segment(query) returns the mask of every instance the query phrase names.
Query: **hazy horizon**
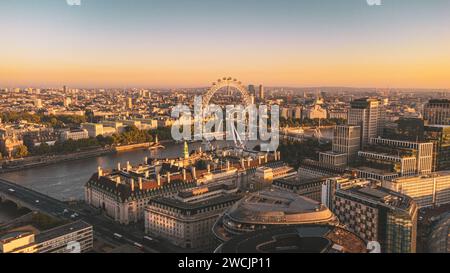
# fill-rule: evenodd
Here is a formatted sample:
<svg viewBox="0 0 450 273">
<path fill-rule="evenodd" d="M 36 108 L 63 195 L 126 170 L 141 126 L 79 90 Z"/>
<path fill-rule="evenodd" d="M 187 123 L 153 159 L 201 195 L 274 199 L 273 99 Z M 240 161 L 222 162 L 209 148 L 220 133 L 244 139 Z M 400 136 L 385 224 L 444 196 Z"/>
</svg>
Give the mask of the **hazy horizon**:
<svg viewBox="0 0 450 273">
<path fill-rule="evenodd" d="M 369 6 L 365 0 L 334 1 L 330 0 L 245 0 L 182 0 L 136 0 L 132 1 L 110 0 L 81 0 L 82 5 L 78 7 L 68 6 L 65 0 L 2 0 L 0 4 L 0 29 L 2 36 L 0 47 L 0 87 L 34 87 L 39 88 L 69 86 L 75 88 L 206 88 L 217 78 L 228 76 L 234 77 L 247 84 L 292 88 L 324 88 L 328 87 L 395 89 L 450 89 L 450 1 L 444 0 L 425 1 L 415 0 L 383 0 L 383 6 Z"/>
</svg>

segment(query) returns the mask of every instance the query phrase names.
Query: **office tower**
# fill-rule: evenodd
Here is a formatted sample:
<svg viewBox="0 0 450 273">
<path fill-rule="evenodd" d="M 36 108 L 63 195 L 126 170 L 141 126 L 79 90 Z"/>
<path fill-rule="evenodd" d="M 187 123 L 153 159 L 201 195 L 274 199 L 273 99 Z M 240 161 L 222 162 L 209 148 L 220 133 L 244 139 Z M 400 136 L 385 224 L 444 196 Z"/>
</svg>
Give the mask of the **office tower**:
<svg viewBox="0 0 450 273">
<path fill-rule="evenodd" d="M 126 103 L 126 108 L 128 109 L 132 109 L 133 107 L 133 103 L 132 98 L 127 98 Z"/>
<path fill-rule="evenodd" d="M 436 172 L 425 176 L 421 175 L 410 177 L 404 177 L 382 182 L 383 187 L 412 197 L 417 203 L 420 208 L 427 207 L 444 205 L 450 203 L 450 171 L 445 171 L 443 172 Z"/>
<path fill-rule="evenodd" d="M 256 89 L 254 85 L 250 85 L 249 84 L 248 89 L 249 94 L 254 95 L 255 98 L 259 96 L 258 95 L 256 91 Z"/>
<path fill-rule="evenodd" d="M 324 184 L 322 191 L 323 198 L 322 203 L 329 206 L 338 218 L 341 224 L 345 225 L 347 229 L 355 233 L 365 240 L 380 242 L 382 253 L 412 253 L 416 252 L 418 205 L 411 197 L 384 188 L 372 181 L 363 179 L 331 178 Z"/>
<path fill-rule="evenodd" d="M 358 152 L 363 167 L 359 167 L 354 171 L 357 171 L 359 177 L 381 180 L 384 180 L 401 176 L 409 176 L 419 174 L 428 174 L 432 172 L 433 168 L 433 142 L 416 142 L 402 141 L 379 138 L 372 138 L 369 143 L 363 150 Z"/>
<path fill-rule="evenodd" d="M 336 127 L 334 131 L 333 146 L 333 152 L 338 153 L 345 153 L 347 156 L 347 164 L 353 161 L 357 158 L 358 152 L 360 150 L 361 128 L 360 126 L 342 125 Z"/>
<path fill-rule="evenodd" d="M 319 153 L 319 162 L 335 166 L 340 166 L 342 167 L 348 165 L 356 160 L 358 155 L 358 151 L 360 150 L 361 130 L 360 126 L 343 125 L 335 127 L 334 132 L 332 151 L 322 152 Z"/>
<path fill-rule="evenodd" d="M 259 87 L 259 96 L 260 100 L 264 100 L 265 96 L 265 92 L 264 87 L 265 86 L 261 85 Z"/>
<path fill-rule="evenodd" d="M 433 225 L 432 229 L 429 236 L 427 249 L 428 253 L 450 253 L 450 212 L 446 212 L 436 217 L 439 219 L 437 223 Z"/>
<path fill-rule="evenodd" d="M 428 120 L 429 124 L 434 125 L 450 125 L 450 100 L 446 99 L 441 99 L 443 100 L 430 100 L 424 107 L 424 119 Z"/>
<path fill-rule="evenodd" d="M 366 146 L 369 142 L 371 138 L 375 138 L 381 135 L 383 119 L 381 118 L 384 116 L 379 113 L 384 109 L 380 106 L 380 102 L 376 99 L 364 98 L 362 99 L 358 99 L 351 102 L 351 107 L 348 114 L 348 125 L 359 126 L 361 127 L 361 146 Z"/>
<path fill-rule="evenodd" d="M 419 118 L 401 118 L 398 122 L 397 134 L 398 134 L 397 138 L 401 140 L 414 141 L 420 141 L 424 140 L 424 129 L 425 123 L 423 119 Z"/>
<path fill-rule="evenodd" d="M 450 170 L 450 125 L 431 125 L 425 126 L 424 133 L 424 137 L 426 141 L 430 141 L 434 143 L 434 153 L 433 170 L 438 171 L 446 170 Z"/>
<path fill-rule="evenodd" d="M 68 89 L 67 86 L 64 85 L 63 88 L 63 93 L 66 94 L 67 94 Z"/>
</svg>

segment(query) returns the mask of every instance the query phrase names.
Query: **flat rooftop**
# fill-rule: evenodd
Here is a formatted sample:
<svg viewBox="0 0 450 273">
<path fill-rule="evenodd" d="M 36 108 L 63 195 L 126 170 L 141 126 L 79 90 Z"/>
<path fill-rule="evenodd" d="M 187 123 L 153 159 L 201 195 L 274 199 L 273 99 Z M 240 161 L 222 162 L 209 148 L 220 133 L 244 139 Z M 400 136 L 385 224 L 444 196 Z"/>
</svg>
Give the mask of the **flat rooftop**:
<svg viewBox="0 0 450 273">
<path fill-rule="evenodd" d="M 171 207 L 175 209 L 186 211 L 194 211 L 205 208 L 229 202 L 234 202 L 240 200 L 243 196 L 239 194 L 227 194 L 195 202 L 185 202 L 175 198 L 167 197 L 158 197 L 150 200 L 149 204 L 151 205 L 155 204 L 159 204 Z"/>
<path fill-rule="evenodd" d="M 244 234 L 233 238 L 219 247 L 217 252 L 222 253 L 367 253 L 366 244 L 360 237 L 342 228 L 329 225 L 303 225 L 301 226 L 296 226 L 266 229 Z"/>
<path fill-rule="evenodd" d="M 80 220 L 75 222 L 64 225 L 48 230 L 36 235 L 35 237 L 36 243 L 38 243 L 50 240 L 67 234 L 81 230 L 88 228 L 92 226 L 83 221 Z"/>
</svg>

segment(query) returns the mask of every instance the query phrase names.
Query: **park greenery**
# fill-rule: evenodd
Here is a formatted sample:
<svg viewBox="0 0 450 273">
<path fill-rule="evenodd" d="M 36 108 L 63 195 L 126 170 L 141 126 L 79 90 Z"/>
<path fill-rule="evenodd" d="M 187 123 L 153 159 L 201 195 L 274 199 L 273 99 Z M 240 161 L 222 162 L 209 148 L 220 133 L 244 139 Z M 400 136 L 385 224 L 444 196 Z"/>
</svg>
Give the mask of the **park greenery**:
<svg viewBox="0 0 450 273">
<path fill-rule="evenodd" d="M 292 166 L 298 168 L 303 160 L 308 159 L 318 160 L 318 153 L 324 151 L 331 150 L 331 143 L 321 143 L 315 139 L 308 139 L 303 142 L 298 142 L 284 141 L 280 143 L 278 150 L 281 152 L 282 160 Z"/>
<path fill-rule="evenodd" d="M 308 118 L 302 119 L 286 119 L 282 117 L 280 117 L 280 127 L 315 127 L 319 126 L 319 119 L 306 119 Z M 321 119 L 320 121 L 320 125 L 323 126 L 327 126 L 342 125 L 346 123 L 346 119 Z"/>
<path fill-rule="evenodd" d="M 105 148 L 124 145 L 136 144 L 154 141 L 155 136 L 158 136 L 158 140 L 166 140 L 170 138 L 170 128 L 163 128 L 155 130 L 140 130 L 134 126 L 130 126 L 125 129 L 125 131 L 119 134 L 114 134 L 111 136 L 104 136 L 100 135 L 95 138 L 92 138 L 77 140 L 57 141 L 53 146 L 44 143 L 32 149 L 31 154 L 36 156 L 51 155 L 57 155 L 73 153 L 98 148 Z"/>
<path fill-rule="evenodd" d="M 36 113 L 35 114 L 24 112 L 6 112 L 0 114 L 0 116 L 3 122 L 7 122 L 16 123 L 22 121 L 26 121 L 30 123 L 34 123 L 43 124 L 56 129 L 64 128 L 77 127 L 82 123 L 86 122 L 87 120 L 86 116 L 66 115 L 46 115 L 42 112 Z"/>
</svg>

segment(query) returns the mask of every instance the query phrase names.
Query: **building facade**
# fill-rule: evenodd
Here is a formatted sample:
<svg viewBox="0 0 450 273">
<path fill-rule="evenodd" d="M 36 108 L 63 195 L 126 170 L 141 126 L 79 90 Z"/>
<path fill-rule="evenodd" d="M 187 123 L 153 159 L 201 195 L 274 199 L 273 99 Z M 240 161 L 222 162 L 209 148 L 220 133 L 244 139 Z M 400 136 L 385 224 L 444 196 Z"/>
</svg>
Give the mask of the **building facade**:
<svg viewBox="0 0 450 273">
<path fill-rule="evenodd" d="M 224 184 L 197 187 L 186 191 L 179 192 L 176 196 L 170 197 L 162 197 L 152 198 L 145 210 L 145 232 L 153 236 L 161 237 L 180 247 L 190 249 L 211 249 L 217 245 L 212 234 L 212 227 L 220 215 L 227 209 L 243 197 L 238 193 L 238 188 L 233 184 Z"/>
<path fill-rule="evenodd" d="M 429 124 L 432 125 L 450 125 L 450 100 L 446 99 L 441 99 L 443 100 L 430 100 L 424 107 L 424 119 L 428 120 Z"/>
<path fill-rule="evenodd" d="M 422 175 L 410 177 L 404 177 L 382 182 L 383 187 L 412 197 L 417 203 L 420 208 L 427 207 L 444 205 L 450 203 L 450 171 L 444 171 L 442 172 L 437 172 L 427 175 Z"/>
<path fill-rule="evenodd" d="M 381 175 L 389 177 L 402 176 L 410 176 L 420 174 L 430 174 L 433 170 L 433 164 L 434 156 L 433 151 L 434 147 L 432 142 L 419 142 L 403 141 L 379 138 L 371 138 L 369 145 L 365 146 L 364 150 L 358 152 L 360 164 L 364 166 L 356 168 L 362 177 L 369 178 L 374 178 Z"/>
<path fill-rule="evenodd" d="M 411 198 L 405 195 L 383 188 L 372 181 L 363 179 L 331 178 L 324 184 L 322 192 L 323 196 L 323 203 L 328 205 L 346 228 L 359 236 L 368 242 L 373 241 L 380 242 L 382 253 L 416 253 L 417 227 L 418 207 L 415 201 Z"/>
<path fill-rule="evenodd" d="M 77 221 L 75 222 L 60 226 L 37 234 L 32 231 L 16 231 L 0 236 L 0 253 L 66 253 L 81 252 L 79 253 L 89 252 L 93 247 L 93 227 L 85 222 L 81 221 Z"/>
<path fill-rule="evenodd" d="M 60 137 L 62 141 L 72 140 L 76 141 L 78 140 L 90 138 L 87 130 L 83 129 L 73 129 L 71 130 L 65 131 L 61 133 L 61 137 Z"/>
<path fill-rule="evenodd" d="M 380 104 L 380 101 L 376 99 L 365 98 L 352 101 L 351 106 L 348 113 L 348 125 L 359 126 L 361 127 L 361 146 L 364 146 L 368 144 L 371 138 L 375 138 L 382 134 L 384 121 L 383 118 L 383 108 Z"/>
<path fill-rule="evenodd" d="M 434 143 L 434 151 L 433 170 L 438 171 L 450 170 L 450 125 L 431 125 L 425 126 L 424 133 L 424 139 Z"/>
</svg>

